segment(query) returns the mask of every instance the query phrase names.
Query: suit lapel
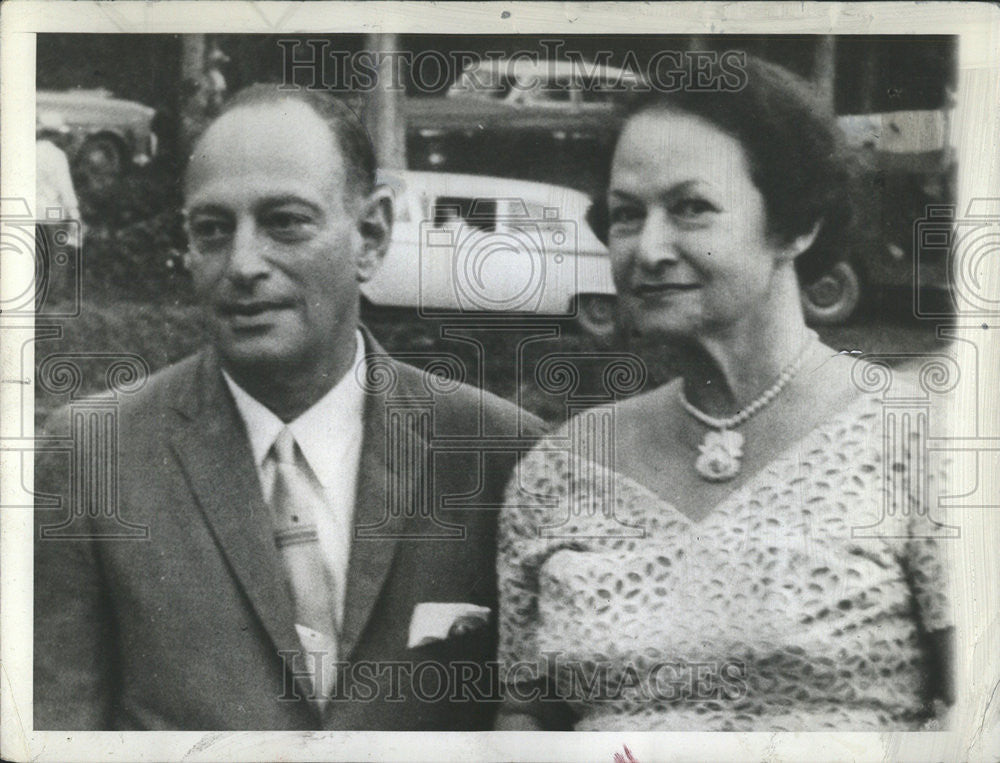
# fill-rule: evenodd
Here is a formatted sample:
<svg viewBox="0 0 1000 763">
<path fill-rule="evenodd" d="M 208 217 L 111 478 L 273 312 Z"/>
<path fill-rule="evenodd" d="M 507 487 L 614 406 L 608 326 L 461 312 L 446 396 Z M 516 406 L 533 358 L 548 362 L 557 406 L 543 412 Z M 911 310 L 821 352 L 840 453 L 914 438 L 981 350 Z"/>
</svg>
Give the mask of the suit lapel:
<svg viewBox="0 0 1000 763">
<path fill-rule="evenodd" d="M 232 570 L 278 650 L 301 650 L 294 624 L 294 614 L 279 557 L 273 543 L 269 512 L 263 500 L 248 438 L 225 384 L 214 352 L 206 351 L 195 375 L 174 406 L 182 415 L 170 433 L 173 449 L 189 481 L 197 503 Z M 370 618 L 390 571 L 398 543 L 397 538 L 380 534 L 378 526 L 388 518 L 387 484 L 403 475 L 410 481 L 424 477 L 400 467 L 388 453 L 401 436 L 411 445 L 424 449 L 427 440 L 411 428 L 387 438 L 387 407 L 391 398 L 382 391 L 370 390 L 365 399 L 363 435 L 343 620 L 339 659 L 349 661 Z M 398 377 L 397 365 L 365 330 L 367 364 L 388 364 L 398 383 L 393 396 L 406 396 L 409 388 L 405 379 Z M 307 694 L 309 687 L 300 682 L 299 691 Z"/>
<path fill-rule="evenodd" d="M 279 557 L 271 539 L 273 532 L 268 511 L 263 499 L 247 436 L 234 404 L 229 397 L 213 352 L 206 352 L 192 383 L 176 407 L 184 416 L 171 434 L 173 448 L 187 476 L 197 502 L 233 572 L 278 650 L 297 650 L 301 649 L 294 625 L 294 615 Z"/>
<path fill-rule="evenodd" d="M 366 396 L 364 416 L 365 420 L 349 563 L 344 618 L 340 642 L 341 659 L 350 659 L 367 624 L 388 576 L 398 544 L 397 537 L 391 537 L 389 528 L 379 528 L 389 517 L 388 484 L 396 485 L 403 496 L 415 494 L 397 484 L 404 475 L 408 481 L 425 477 L 403 469 L 390 455 L 399 443 L 396 438 L 405 438 L 408 444 L 423 448 L 427 442 L 411 428 L 406 431 L 387 436 L 387 407 L 391 399 L 384 391 L 370 390 Z M 407 394 L 406 381 L 399 375 L 398 366 L 365 330 L 366 360 L 370 372 L 376 364 L 383 368 L 387 366 L 395 385 L 394 396 Z"/>
</svg>

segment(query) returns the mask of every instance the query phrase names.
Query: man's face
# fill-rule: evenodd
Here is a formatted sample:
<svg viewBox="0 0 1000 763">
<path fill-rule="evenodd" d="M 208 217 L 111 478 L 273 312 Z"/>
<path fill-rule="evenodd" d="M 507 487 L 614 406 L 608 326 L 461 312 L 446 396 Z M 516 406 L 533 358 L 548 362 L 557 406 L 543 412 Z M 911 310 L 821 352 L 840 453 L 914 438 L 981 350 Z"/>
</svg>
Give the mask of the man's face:
<svg viewBox="0 0 1000 763">
<path fill-rule="evenodd" d="M 189 266 L 220 355 L 232 367 L 332 368 L 344 346 L 352 348 L 359 300 L 358 283 L 371 275 L 371 251 L 359 225 L 365 200 L 346 188 L 345 162 L 327 125 L 306 104 L 291 102 L 241 107 L 220 117 L 197 143 L 186 176 L 185 193 L 191 251 Z"/>
</svg>

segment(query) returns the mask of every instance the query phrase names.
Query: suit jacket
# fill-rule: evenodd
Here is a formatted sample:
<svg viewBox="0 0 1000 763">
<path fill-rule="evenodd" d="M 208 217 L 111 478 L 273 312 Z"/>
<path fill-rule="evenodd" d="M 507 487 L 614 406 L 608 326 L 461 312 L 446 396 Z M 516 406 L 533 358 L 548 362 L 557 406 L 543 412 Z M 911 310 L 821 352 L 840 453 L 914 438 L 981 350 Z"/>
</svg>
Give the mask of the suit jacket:
<svg viewBox="0 0 1000 763">
<path fill-rule="evenodd" d="M 497 681 L 485 664 L 494 658 L 496 637 L 495 522 L 504 487 L 516 460 L 540 433 L 538 419 L 479 389 L 443 384 L 416 369 L 392 360 L 366 335 L 369 357 L 364 430 L 342 634 L 337 689 L 324 712 L 307 700 L 308 680 L 294 675 L 304 667 L 289 658 L 300 650 L 291 601 L 243 423 L 226 388 L 215 353 L 208 349 L 152 376 L 142 390 L 123 401 L 117 413 L 117 475 L 108 479 L 115 512 L 100 512 L 79 495 L 71 534 L 66 510 L 37 510 L 35 586 L 35 727 L 41 729 L 488 729 L 496 706 Z M 406 648 L 413 607 L 421 602 L 459 602 L 489 607 L 494 615 L 486 627 L 453 630 L 452 637 L 416 648 Z M 36 471 L 42 492 L 66 495 L 68 461 L 79 470 L 86 438 L 77 433 L 74 457 L 40 465 Z M 113 539 L 126 526 L 148 530 L 146 539 Z M 79 427 L 89 413 L 71 410 Z M 67 414 L 52 417 L 66 429 Z"/>
</svg>

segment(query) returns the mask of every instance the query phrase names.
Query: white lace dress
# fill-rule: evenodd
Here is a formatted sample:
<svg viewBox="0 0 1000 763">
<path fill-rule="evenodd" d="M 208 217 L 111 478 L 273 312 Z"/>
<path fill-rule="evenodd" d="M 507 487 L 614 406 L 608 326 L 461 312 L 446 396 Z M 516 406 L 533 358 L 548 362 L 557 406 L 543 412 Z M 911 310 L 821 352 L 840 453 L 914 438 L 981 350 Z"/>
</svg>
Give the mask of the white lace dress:
<svg viewBox="0 0 1000 763">
<path fill-rule="evenodd" d="M 500 663 L 508 690 L 524 701 L 532 697 L 568 703 L 579 730 L 881 730 L 916 728 L 928 717 L 923 688 L 927 670 L 921 634 L 951 626 L 946 582 L 949 529 L 928 517 L 919 448 L 910 443 L 884 469 L 880 405 L 866 399 L 820 426 L 729 495 L 700 522 L 694 522 L 635 481 L 573 458 L 557 434 L 526 457 L 512 481 L 501 517 L 498 566 L 500 591 Z"/>
</svg>

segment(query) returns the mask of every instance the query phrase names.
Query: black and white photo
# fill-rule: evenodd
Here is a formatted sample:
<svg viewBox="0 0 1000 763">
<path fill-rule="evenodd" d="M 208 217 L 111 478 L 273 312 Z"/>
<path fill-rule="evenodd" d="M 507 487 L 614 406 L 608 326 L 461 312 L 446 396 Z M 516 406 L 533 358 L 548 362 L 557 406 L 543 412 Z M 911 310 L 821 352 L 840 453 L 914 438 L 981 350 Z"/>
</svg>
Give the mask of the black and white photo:
<svg viewBox="0 0 1000 763">
<path fill-rule="evenodd" d="M 1000 721 L 989 695 L 999 677 L 988 603 L 998 529 L 992 347 L 997 322 L 995 150 L 997 60 L 968 21 L 943 22 L 950 4 L 875 4 L 866 28 L 854 4 L 742 5 L 743 19 L 715 4 L 565 6 L 575 25 L 544 4 L 316 4 L 313 16 L 288 4 L 205 4 L 205 24 L 179 23 L 166 2 L 137 27 L 128 4 L 80 4 L 80 28 L 21 17 L 4 31 L 7 57 L 31 49 L 31 79 L 4 85 L 3 287 L 5 540 L 24 538 L 3 572 L 22 614 L 18 663 L 4 680 L 24 730 L 3 756 L 21 760 L 51 737 L 49 757 L 96 758 L 105 731 L 167 760 L 184 754 L 165 732 L 214 732 L 195 753 L 221 760 L 283 756 L 265 732 L 296 732 L 309 759 L 534 759 L 661 760 L 705 755 L 735 760 L 747 732 L 769 732 L 789 755 L 836 759 L 854 734 L 866 758 L 887 754 L 888 732 L 916 759 L 924 736 L 937 756 L 987 760 L 1000 742 Z M 890 24 L 906 5 L 913 23 Z"/>
</svg>

